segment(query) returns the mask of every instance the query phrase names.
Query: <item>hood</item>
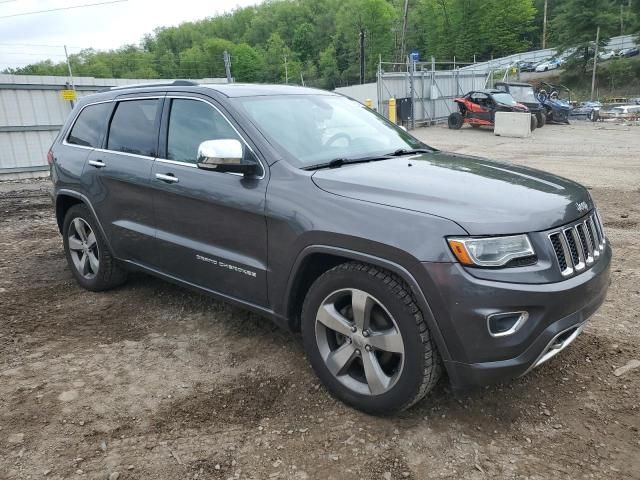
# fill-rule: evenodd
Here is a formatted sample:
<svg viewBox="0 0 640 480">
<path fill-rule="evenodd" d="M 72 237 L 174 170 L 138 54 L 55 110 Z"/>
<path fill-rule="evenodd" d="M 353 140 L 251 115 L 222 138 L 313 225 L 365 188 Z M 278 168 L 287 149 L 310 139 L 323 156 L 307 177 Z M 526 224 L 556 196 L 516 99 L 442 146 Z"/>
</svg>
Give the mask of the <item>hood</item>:
<svg viewBox="0 0 640 480">
<path fill-rule="evenodd" d="M 575 182 L 547 173 L 524 167 L 473 157 L 441 152 L 411 156 L 360 164 L 346 165 L 340 168 L 319 170 L 311 178 L 320 189 L 333 194 L 369 202 L 407 209 L 443 217 L 456 222 L 472 235 L 486 235 L 509 234 L 539 231 L 568 223 L 582 216 L 594 206 L 587 190 Z"/>
</svg>

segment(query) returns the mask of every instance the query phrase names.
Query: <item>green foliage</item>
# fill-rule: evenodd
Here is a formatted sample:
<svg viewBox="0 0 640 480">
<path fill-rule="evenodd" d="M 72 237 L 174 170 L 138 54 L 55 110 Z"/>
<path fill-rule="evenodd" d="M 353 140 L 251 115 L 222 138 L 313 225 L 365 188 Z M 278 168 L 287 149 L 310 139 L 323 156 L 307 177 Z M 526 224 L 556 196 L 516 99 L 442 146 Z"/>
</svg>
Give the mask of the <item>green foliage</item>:
<svg viewBox="0 0 640 480">
<path fill-rule="evenodd" d="M 69 57 L 75 75 L 101 77 L 180 78 L 222 77 L 226 76 L 223 58 L 225 49 L 231 56 L 231 74 L 239 82 L 288 82 L 330 88 L 356 83 L 360 80 L 359 63 L 360 59 L 359 38 L 361 30 L 365 38 L 365 81 L 374 81 L 379 56 L 385 61 L 404 62 L 408 51 L 417 49 L 426 61 L 432 56 L 442 61 L 470 62 L 475 58 L 479 61 L 540 47 L 543 0 L 410 0 L 404 52 L 401 48 L 404 0 L 268 0 L 260 5 L 237 9 L 230 13 L 172 27 L 160 28 L 145 36 L 139 45 L 127 45 L 111 51 L 84 50 Z M 620 2 L 628 32 L 640 32 L 640 0 L 633 0 L 629 9 L 629 0 L 549 0 L 548 45 L 572 45 L 582 41 L 585 48 L 594 37 L 596 26 L 601 25 L 603 39 L 619 33 Z M 9 73 L 66 75 L 66 64 L 46 61 L 15 69 L 8 69 Z"/>
</svg>

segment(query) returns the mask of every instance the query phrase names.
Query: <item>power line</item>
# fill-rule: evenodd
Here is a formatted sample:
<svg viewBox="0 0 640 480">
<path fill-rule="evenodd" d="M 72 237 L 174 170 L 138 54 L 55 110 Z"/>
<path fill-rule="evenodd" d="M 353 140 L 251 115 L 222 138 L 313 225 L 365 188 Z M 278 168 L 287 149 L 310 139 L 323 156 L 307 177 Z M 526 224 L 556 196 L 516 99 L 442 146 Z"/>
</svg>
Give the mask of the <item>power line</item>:
<svg viewBox="0 0 640 480">
<path fill-rule="evenodd" d="M 11 18 L 22 16 L 38 14 L 67 10 L 97 6 L 126 2 L 129 0 L 113 0 L 109 1 L 95 3 L 78 5 L 66 7 L 62 7 L 51 9 L 20 13 L 8 15 L 0 16 L 0 19 Z"/>
</svg>

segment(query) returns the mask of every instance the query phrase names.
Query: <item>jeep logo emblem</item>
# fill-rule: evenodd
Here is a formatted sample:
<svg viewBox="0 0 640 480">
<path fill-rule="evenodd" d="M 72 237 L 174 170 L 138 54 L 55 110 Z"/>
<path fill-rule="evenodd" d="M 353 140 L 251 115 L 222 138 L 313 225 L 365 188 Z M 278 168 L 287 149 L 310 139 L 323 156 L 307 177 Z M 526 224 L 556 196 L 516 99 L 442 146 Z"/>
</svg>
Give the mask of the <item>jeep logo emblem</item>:
<svg viewBox="0 0 640 480">
<path fill-rule="evenodd" d="M 576 207 L 579 212 L 584 212 L 588 210 L 588 204 L 584 201 L 580 202 L 576 202 Z"/>
</svg>

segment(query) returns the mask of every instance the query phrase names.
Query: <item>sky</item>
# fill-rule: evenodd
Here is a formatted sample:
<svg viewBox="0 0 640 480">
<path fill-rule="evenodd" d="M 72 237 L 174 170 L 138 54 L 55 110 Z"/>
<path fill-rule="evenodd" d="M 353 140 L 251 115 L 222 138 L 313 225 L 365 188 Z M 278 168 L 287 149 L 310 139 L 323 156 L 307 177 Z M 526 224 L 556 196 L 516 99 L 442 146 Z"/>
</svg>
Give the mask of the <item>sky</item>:
<svg viewBox="0 0 640 480">
<path fill-rule="evenodd" d="M 30 12 L 106 2 L 110 0 L 0 0 L 0 70 L 10 67 L 22 66 L 49 58 L 55 62 L 64 61 L 64 45 L 68 46 L 69 53 L 77 53 L 83 48 L 106 49 L 116 48 L 125 44 L 138 44 L 146 33 L 152 33 L 156 27 L 177 25 L 181 23 L 213 16 L 241 7 L 257 4 L 260 0 L 180 0 L 176 1 L 150 0 L 129 0 L 94 6 L 35 14 Z"/>
</svg>

